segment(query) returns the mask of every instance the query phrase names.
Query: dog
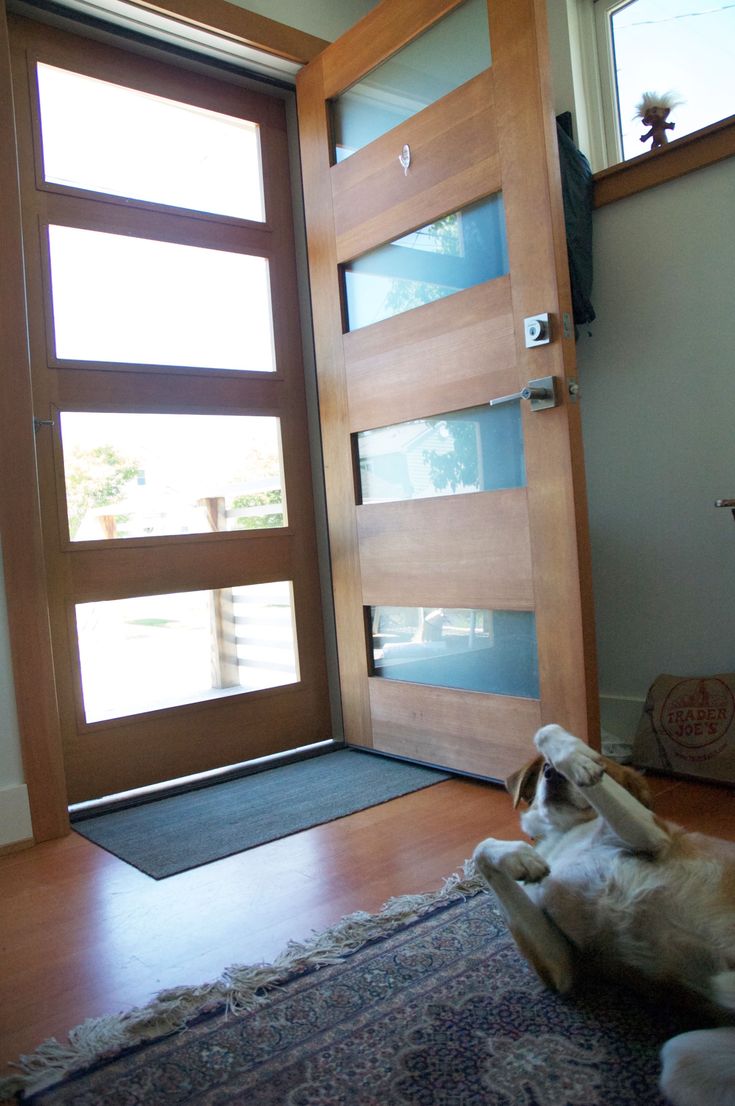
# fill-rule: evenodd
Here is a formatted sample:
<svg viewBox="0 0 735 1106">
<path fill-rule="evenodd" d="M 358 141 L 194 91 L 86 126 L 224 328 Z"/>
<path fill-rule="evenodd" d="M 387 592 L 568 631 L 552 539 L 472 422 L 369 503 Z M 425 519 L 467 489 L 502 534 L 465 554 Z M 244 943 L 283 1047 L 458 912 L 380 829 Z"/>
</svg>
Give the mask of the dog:
<svg viewBox="0 0 735 1106">
<path fill-rule="evenodd" d="M 685 830 L 655 817 L 651 810 L 647 783 L 636 771 L 609 760 L 556 724 L 541 727 L 534 739 L 539 756 L 506 781 L 516 807 L 524 800 L 529 807 L 521 816 L 521 827 L 534 843 L 486 839 L 477 846 L 473 857 L 477 871 L 495 892 L 520 950 L 547 984 L 563 994 L 571 989 L 577 970 L 647 981 L 647 986 L 673 990 L 732 1024 L 735 1010 L 735 844 Z M 724 1025 L 680 1034 L 663 1045 L 660 1090 L 674 1106 L 735 1106 L 735 1028 Z"/>
</svg>

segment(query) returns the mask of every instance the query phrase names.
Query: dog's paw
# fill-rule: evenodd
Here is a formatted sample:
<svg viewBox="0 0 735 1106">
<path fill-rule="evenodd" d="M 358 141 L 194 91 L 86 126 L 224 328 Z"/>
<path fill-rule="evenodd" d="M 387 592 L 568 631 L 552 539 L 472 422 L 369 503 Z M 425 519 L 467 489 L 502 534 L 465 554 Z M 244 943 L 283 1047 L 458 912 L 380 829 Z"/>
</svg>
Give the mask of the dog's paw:
<svg viewBox="0 0 735 1106">
<path fill-rule="evenodd" d="M 604 771 L 604 766 L 601 755 L 576 737 L 570 734 L 560 726 L 551 724 L 539 729 L 534 739 L 537 749 L 554 768 L 570 782 L 580 787 L 588 787 L 600 781 Z"/>
<path fill-rule="evenodd" d="M 511 842 L 487 839 L 478 845 L 473 854 L 473 860 L 477 868 L 487 881 L 492 884 L 493 877 L 499 872 L 517 881 L 531 883 L 541 881 L 549 872 L 549 868 L 542 856 L 530 845 L 525 842 Z"/>
</svg>

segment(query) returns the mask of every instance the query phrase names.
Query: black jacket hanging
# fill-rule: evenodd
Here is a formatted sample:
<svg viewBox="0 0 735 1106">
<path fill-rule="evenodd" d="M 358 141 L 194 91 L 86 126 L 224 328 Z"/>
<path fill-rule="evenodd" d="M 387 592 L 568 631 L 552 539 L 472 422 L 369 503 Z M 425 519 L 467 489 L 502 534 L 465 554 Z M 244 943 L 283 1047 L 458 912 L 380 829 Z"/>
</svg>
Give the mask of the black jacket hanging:
<svg viewBox="0 0 735 1106">
<path fill-rule="evenodd" d="M 557 118 L 557 131 L 560 161 L 562 188 L 573 311 L 574 325 L 582 325 L 592 322 L 596 316 L 590 299 L 593 277 L 592 236 L 593 184 L 591 168 L 586 158 L 578 149 L 561 122 Z"/>
</svg>

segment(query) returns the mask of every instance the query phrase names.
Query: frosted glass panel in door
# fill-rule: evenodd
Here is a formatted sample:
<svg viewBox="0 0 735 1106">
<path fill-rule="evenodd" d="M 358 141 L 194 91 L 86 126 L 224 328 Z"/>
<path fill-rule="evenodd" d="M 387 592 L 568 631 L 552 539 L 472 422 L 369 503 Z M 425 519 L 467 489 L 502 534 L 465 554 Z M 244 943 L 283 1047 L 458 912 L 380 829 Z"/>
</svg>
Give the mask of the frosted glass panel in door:
<svg viewBox="0 0 735 1106">
<path fill-rule="evenodd" d="M 467 0 L 442 20 L 407 45 L 333 102 L 334 158 L 339 162 L 491 66 L 491 56 L 486 0 Z"/>
<path fill-rule="evenodd" d="M 496 407 L 475 407 L 362 432 L 357 435 L 361 500 L 365 504 L 503 489 L 524 486 L 526 481 L 520 410 L 520 402 Z"/>
<path fill-rule="evenodd" d="M 368 252 L 344 265 L 343 270 L 348 331 L 355 330 L 508 273 L 508 259 L 502 194 L 495 194 Z"/>
<path fill-rule="evenodd" d="M 528 698 L 539 698 L 538 661 L 534 613 L 529 611 L 497 611 L 433 607 L 406 607 L 376 606 L 370 608 L 372 639 L 372 675 L 379 677 L 421 684 Z"/>
<path fill-rule="evenodd" d="M 234 370 L 275 371 L 268 260 L 264 257 L 51 224 L 48 228 L 56 357 L 61 359 Z"/>
</svg>

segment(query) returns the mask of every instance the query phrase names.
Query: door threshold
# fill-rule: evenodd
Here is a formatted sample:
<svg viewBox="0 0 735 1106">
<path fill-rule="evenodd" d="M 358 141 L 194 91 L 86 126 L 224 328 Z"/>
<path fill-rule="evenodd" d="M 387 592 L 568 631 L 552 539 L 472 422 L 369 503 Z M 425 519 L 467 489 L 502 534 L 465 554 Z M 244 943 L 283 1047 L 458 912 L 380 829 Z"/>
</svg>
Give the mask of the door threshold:
<svg viewBox="0 0 735 1106">
<path fill-rule="evenodd" d="M 68 812 L 71 823 L 144 804 L 258 773 L 263 771 L 323 755 L 344 747 L 344 741 L 330 739 L 283 752 L 265 756 L 236 764 L 155 784 L 69 805 Z"/>
</svg>

